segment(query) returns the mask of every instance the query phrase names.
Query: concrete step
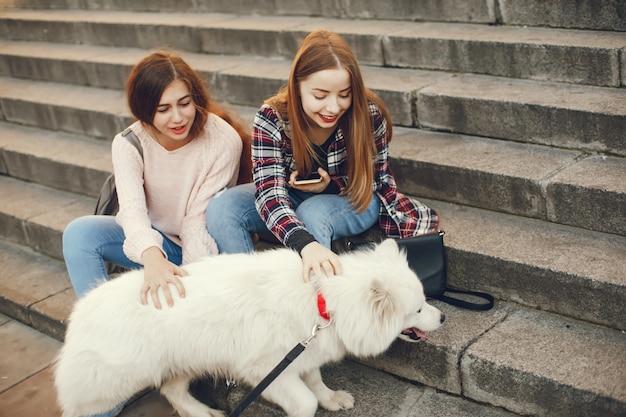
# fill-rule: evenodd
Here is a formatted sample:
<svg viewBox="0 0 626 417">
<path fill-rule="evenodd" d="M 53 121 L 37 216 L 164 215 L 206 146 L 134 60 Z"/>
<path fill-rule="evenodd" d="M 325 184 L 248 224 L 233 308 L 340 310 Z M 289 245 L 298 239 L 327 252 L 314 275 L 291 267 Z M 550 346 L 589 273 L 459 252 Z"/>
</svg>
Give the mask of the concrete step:
<svg viewBox="0 0 626 417">
<path fill-rule="evenodd" d="M 191 0 L 141 0 L 76 2 L 72 0 L 15 0 L 6 2 L 7 6 L 27 8 L 62 9 L 116 10 L 161 12 L 238 13 L 278 16 L 319 16 L 349 19 L 382 19 L 412 21 L 434 21 L 480 23 L 522 26 L 540 26 L 617 31 L 626 31 L 626 22 L 623 18 L 626 13 L 626 5 L 620 2 L 589 0 L 579 0 L 575 2 L 547 2 L 543 0 L 422 0 L 418 2 L 411 0 L 391 0 L 383 2 L 372 0 L 341 0 L 318 2 L 302 0 L 273 0 L 269 6 L 266 2 L 250 2 L 246 0 L 204 0 L 199 2 Z"/>
<path fill-rule="evenodd" d="M 127 113 L 122 90 L 131 67 L 141 58 L 148 54 L 149 50 L 133 48 L 121 48 L 26 42 L 10 42 L 0 41 L 0 76 L 15 77 L 4 81 L 14 86 L 30 84 L 34 81 L 44 81 L 64 84 L 49 92 L 44 90 L 47 85 L 41 84 L 42 94 L 51 95 L 61 94 L 56 90 L 71 88 L 67 84 L 118 90 L 118 99 L 122 106 L 113 106 L 112 110 Z M 265 99 L 274 94 L 286 82 L 290 67 L 290 61 L 252 57 L 221 56 L 190 53 L 183 53 L 184 57 L 204 78 L 210 85 L 212 95 L 223 102 L 258 108 Z M 416 124 L 414 92 L 429 85 L 447 79 L 448 75 L 427 71 L 416 70 L 384 69 L 364 66 L 363 71 L 367 84 L 385 100 L 396 124 L 410 126 Z M 5 89 L 12 92 L 13 99 L 19 99 L 18 87 Z M 12 118 L 11 105 L 6 105 L 5 118 Z M 34 92 L 30 101 L 36 102 L 38 94 Z M 110 105 L 111 101 L 105 101 L 105 105 Z M 108 92 L 110 96 L 116 93 Z"/>
<path fill-rule="evenodd" d="M 390 147 L 391 165 L 400 189 L 409 194 L 574 226 L 587 229 L 626 236 L 626 183 L 623 179 L 626 172 L 626 159 L 619 157 L 609 157 L 543 146 L 462 135 L 396 127 Z"/>
<path fill-rule="evenodd" d="M 308 32 L 321 27 L 341 33 L 362 65 L 405 67 L 440 71 L 483 74 L 515 78 L 552 81 L 620 88 L 623 83 L 621 70 L 625 59 L 620 52 L 626 45 L 626 37 L 620 32 L 609 32 L 435 22 L 400 22 L 392 20 L 353 20 L 299 16 L 267 16 L 261 19 L 254 15 L 170 12 L 164 13 L 97 10 L 6 10 L 1 17 L 0 35 L 3 39 L 42 42 L 147 48 L 170 46 L 184 51 L 243 56 L 259 56 L 292 59 L 300 43 Z"/>
<path fill-rule="evenodd" d="M 95 140 L 72 134 L 39 129 L 0 122 L 0 173 L 18 179 L 70 192 L 96 197 L 104 181 L 112 171 L 111 152 L 111 145 L 109 141 Z"/>
<path fill-rule="evenodd" d="M 624 104 L 626 100 L 626 89 L 621 89 L 567 85 L 560 83 L 536 82 L 472 75 L 463 75 L 420 90 L 417 102 L 417 114 L 420 127 L 497 138 L 595 152 L 613 153 L 622 156 L 626 155 L 626 145 L 622 133 L 626 127 L 626 115 Z"/>
<path fill-rule="evenodd" d="M 0 102 L 2 106 L 3 120 L 20 125 L 36 126 L 42 129 L 80 134 L 96 138 L 111 140 L 117 132 L 121 131 L 132 122 L 129 113 L 125 108 L 125 99 L 123 91 L 115 90 L 97 89 L 86 87 L 12 79 L 1 77 L 0 82 Z"/>
<path fill-rule="evenodd" d="M 457 288 L 487 291 L 501 299 L 626 331 L 626 312 L 623 307 L 623 301 L 626 297 L 626 285 L 623 262 L 617 262 L 626 252 L 626 238 L 574 228 L 435 201 L 424 200 L 440 212 L 441 228 L 446 231 L 449 284 Z M 95 198 L 60 191 L 2 176 L 0 180 L 0 194 L 4 197 L 0 202 L 0 237 L 18 244 L 30 247 L 48 256 L 62 260 L 61 236 L 65 225 L 74 218 L 93 213 Z"/>
<path fill-rule="evenodd" d="M 430 132 L 418 129 L 396 128 L 390 151 L 393 169 L 401 188 L 410 194 L 569 225 L 602 232 L 626 235 L 626 184 L 622 180 L 626 167 L 625 158 L 593 155 L 584 152 L 456 134 Z M 0 96 L 5 118 L 12 123 L 0 124 L 0 146 L 3 156 L 0 172 L 22 179 L 69 191 L 96 196 L 105 177 L 111 170 L 109 143 L 112 137 L 132 122 L 125 108 L 122 91 L 4 78 L 0 78 Z M 255 108 L 236 107 L 244 120 L 251 121 Z M 89 140 L 88 136 L 104 139 L 100 141 Z M 34 129 L 15 124 L 39 127 Z M 595 172 L 591 178 L 587 172 Z"/>
<path fill-rule="evenodd" d="M 337 388 L 345 386 L 354 391 L 362 404 L 346 416 L 418 416 L 423 402 L 436 410 L 450 399 L 453 415 L 473 416 L 510 415 L 489 407 L 502 407 L 516 414 L 557 417 L 586 416 L 590 415 L 619 416 L 626 405 L 626 381 L 622 378 L 626 368 L 626 335 L 622 332 L 548 313 L 525 309 L 516 304 L 500 302 L 490 312 L 469 312 L 435 301 L 436 305 L 447 314 L 446 324 L 425 342 L 410 344 L 398 341 L 382 356 L 358 362 L 363 366 L 348 361 L 340 366 L 326 369 L 331 387 Z M 5 266 L 0 274 L 0 313 L 8 315 L 61 340 L 72 304 L 76 300 L 61 261 L 47 257 L 0 238 L 0 258 Z M 254 416 L 280 416 L 274 408 L 257 402 Z M 236 404 L 250 387 L 240 387 L 229 395 L 229 403 Z M 430 388 L 412 385 L 403 381 L 425 385 Z M 486 409 L 472 402 L 490 405 Z"/>
<path fill-rule="evenodd" d="M 95 198 L 49 188 L 38 184 L 16 180 L 6 176 L 0 176 L 0 221 L 0 237 L 31 248 L 45 255 L 63 260 L 61 238 L 62 232 L 69 221 L 80 216 L 92 214 L 95 208 Z"/>
<path fill-rule="evenodd" d="M 446 416 L 481 417 L 514 417 L 518 415 L 490 406 L 476 403 L 461 397 L 439 392 L 434 389 L 398 379 L 388 374 L 353 362 L 346 361 L 340 364 L 324 367 L 323 372 L 326 383 L 337 389 L 348 389 L 356 398 L 355 408 L 341 413 L 342 416 L 377 417 L 383 416 L 394 417 Z M 3 416 L 34 417 L 58 417 L 60 413 L 52 378 L 54 360 L 61 347 L 60 342 L 0 313 L 0 341 L 4 347 L 9 347 L 0 359 L 3 377 L 0 383 L 0 407 Z M 119 417 L 172 417 L 172 406 L 155 390 L 148 390 L 141 393 L 125 407 Z M 218 389 L 208 381 L 192 385 L 192 393 L 202 401 L 209 399 L 234 407 L 245 392 L 243 386 L 229 393 L 223 387 L 225 381 L 217 381 Z M 281 411 L 259 399 L 251 404 L 244 415 L 261 417 L 266 416 L 285 416 Z M 317 417 L 329 417 L 338 414 L 324 410 L 318 410 Z"/>
<path fill-rule="evenodd" d="M 355 398 L 355 408 L 340 412 L 342 417 L 419 417 L 436 416 L 481 417 L 513 417 L 518 415 L 490 406 L 486 403 L 479 404 L 469 399 L 453 395 L 417 384 L 410 385 L 405 381 L 387 373 L 352 362 L 345 363 L 324 368 L 322 373 L 328 385 L 333 389 L 344 389 L 353 394 Z M 261 400 L 253 403 L 246 412 L 255 417 L 283 417 L 284 413 L 273 405 Z M 228 393 L 227 402 L 231 408 L 236 407 L 252 387 L 239 387 Z M 338 413 L 319 409 L 315 416 L 324 417 L 338 416 Z"/>
<path fill-rule="evenodd" d="M 626 146 L 620 134 L 626 130 L 626 89 L 586 86 L 475 75 L 454 76 L 434 71 L 363 66 L 363 72 L 366 84 L 380 95 L 388 106 L 395 124 L 560 147 L 626 156 Z M 69 88 L 65 83 L 119 90 L 116 103 L 104 99 L 103 106 L 122 113 L 125 105 L 121 90 L 132 65 L 149 52 L 142 49 L 42 43 L 0 41 L 0 75 L 8 78 L 0 80 L 3 100 L 36 102 L 41 95 L 51 101 L 62 93 L 57 90 Z M 212 94 L 219 100 L 238 105 L 257 107 L 287 81 L 290 60 L 253 57 L 218 56 L 199 53 L 183 54 L 211 85 Z M 19 106 L 8 103 L 4 107 L 5 119 L 26 124 L 24 110 Z M 96 120 L 86 120 L 75 132 L 88 132 L 87 128 L 95 129 Z M 61 86 L 34 84 L 31 79 L 65 84 Z M 100 94 L 89 90 L 76 90 L 88 95 Z M 115 130 L 120 126 L 107 120 L 106 124 Z M 20 92 L 25 89 L 33 92 L 24 98 Z M 27 88 L 22 78 L 28 80 L 31 87 Z M 40 108 L 39 113 L 51 112 Z M 102 93 L 115 96 L 114 92 Z"/>
<path fill-rule="evenodd" d="M 0 275 L 0 313 L 5 314 L 25 324 L 58 340 L 63 340 L 67 321 L 73 305 L 76 300 L 64 263 L 57 258 L 52 258 L 25 246 L 15 244 L 3 236 L 0 240 L 0 258 L 4 267 Z"/>
</svg>

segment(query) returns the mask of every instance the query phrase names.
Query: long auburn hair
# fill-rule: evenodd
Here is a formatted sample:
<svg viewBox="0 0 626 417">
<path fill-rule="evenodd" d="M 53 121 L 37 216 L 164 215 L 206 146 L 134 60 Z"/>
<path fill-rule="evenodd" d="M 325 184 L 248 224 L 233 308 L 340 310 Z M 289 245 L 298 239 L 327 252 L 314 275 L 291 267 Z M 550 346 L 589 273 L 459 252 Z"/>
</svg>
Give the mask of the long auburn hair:
<svg viewBox="0 0 626 417">
<path fill-rule="evenodd" d="M 189 132 L 189 136 L 194 139 L 200 135 L 207 121 L 209 113 L 213 113 L 224 120 L 235 129 L 242 140 L 243 145 L 238 182 L 243 183 L 251 182 L 251 135 L 242 125 L 239 119 L 226 110 L 226 108 L 210 97 L 207 87 L 198 73 L 189 66 L 179 55 L 164 51 L 155 51 L 141 60 L 133 67 L 126 83 L 126 89 L 128 105 L 133 116 L 148 126 L 154 127 L 153 122 L 161 97 L 164 91 L 174 80 L 181 80 L 189 90 L 193 105 L 196 109 L 196 115 Z"/>
<path fill-rule="evenodd" d="M 359 213 L 365 211 L 373 196 L 374 156 L 377 152 L 374 139 L 368 105 L 370 101 L 376 104 L 387 121 L 389 137 L 391 137 L 392 124 L 388 112 L 381 99 L 372 91 L 365 87 L 358 63 L 353 53 L 343 38 L 336 33 L 324 30 L 318 30 L 308 34 L 302 43 L 293 61 L 287 84 L 274 96 L 265 101 L 289 120 L 294 160 L 300 172 L 309 173 L 311 168 L 311 157 L 315 158 L 313 146 L 307 135 L 308 121 L 303 110 L 299 87 L 299 83 L 312 74 L 324 70 L 341 68 L 347 70 L 351 79 L 352 104 L 339 121 L 339 125 L 343 131 L 348 159 L 348 173 L 346 194 Z"/>
</svg>

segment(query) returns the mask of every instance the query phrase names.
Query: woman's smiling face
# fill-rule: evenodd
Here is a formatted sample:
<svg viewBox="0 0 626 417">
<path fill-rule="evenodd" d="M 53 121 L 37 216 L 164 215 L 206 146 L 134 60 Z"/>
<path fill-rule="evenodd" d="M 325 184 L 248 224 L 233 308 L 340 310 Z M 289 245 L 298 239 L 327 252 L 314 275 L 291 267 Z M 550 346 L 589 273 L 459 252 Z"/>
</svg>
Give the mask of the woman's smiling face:
<svg viewBox="0 0 626 417">
<path fill-rule="evenodd" d="M 196 115 L 196 109 L 187 86 L 180 80 L 174 80 L 163 92 L 153 120 L 153 124 L 156 129 L 155 135 L 158 142 L 168 150 L 172 150 L 182 146 L 187 143 L 191 139 L 188 138 L 189 132 Z"/>
<path fill-rule="evenodd" d="M 318 71 L 312 74 L 299 82 L 299 86 L 303 110 L 308 119 L 312 128 L 318 127 L 325 131 L 332 131 L 336 126 L 338 121 L 341 117 L 350 107 L 352 103 L 352 96 L 350 75 L 346 69 L 341 68 Z"/>
</svg>

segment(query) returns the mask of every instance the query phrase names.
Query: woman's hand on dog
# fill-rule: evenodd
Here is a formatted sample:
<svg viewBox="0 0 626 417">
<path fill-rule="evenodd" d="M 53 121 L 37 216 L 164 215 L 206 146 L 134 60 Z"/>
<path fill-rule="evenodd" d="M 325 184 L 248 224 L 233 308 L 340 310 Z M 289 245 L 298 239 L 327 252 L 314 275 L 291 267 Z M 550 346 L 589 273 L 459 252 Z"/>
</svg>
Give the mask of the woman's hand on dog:
<svg viewBox="0 0 626 417">
<path fill-rule="evenodd" d="M 183 277 L 187 275 L 184 270 L 166 259 L 162 251 L 156 247 L 152 247 L 145 250 L 142 255 L 142 259 L 144 266 L 144 282 L 140 294 L 142 304 L 148 305 L 148 294 L 151 297 L 154 307 L 161 310 L 162 306 L 159 297 L 159 287 L 162 291 L 166 302 L 171 308 L 174 304 L 169 284 L 173 284 L 176 288 L 180 298 L 185 298 L 185 289 L 182 282 L 179 277 Z"/>
<path fill-rule="evenodd" d="M 303 264 L 303 278 L 305 282 L 310 282 L 311 272 L 320 277 L 323 276 L 331 276 L 341 274 L 342 270 L 339 258 L 334 252 L 317 242 L 311 242 L 304 247 L 301 251 L 301 255 Z"/>
</svg>

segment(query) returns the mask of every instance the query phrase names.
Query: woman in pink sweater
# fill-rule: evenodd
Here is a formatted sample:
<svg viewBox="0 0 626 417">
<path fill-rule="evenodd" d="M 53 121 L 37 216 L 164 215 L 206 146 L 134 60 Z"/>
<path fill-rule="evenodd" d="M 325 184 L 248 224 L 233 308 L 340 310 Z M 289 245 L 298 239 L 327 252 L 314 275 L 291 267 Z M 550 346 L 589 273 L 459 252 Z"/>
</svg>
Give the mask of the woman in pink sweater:
<svg viewBox="0 0 626 417">
<path fill-rule="evenodd" d="M 250 140 L 249 135 L 221 106 L 211 99 L 199 75 L 178 55 L 156 51 L 140 61 L 133 69 L 127 82 L 127 97 L 130 110 L 137 121 L 129 127 L 139 140 L 143 155 L 121 132 L 113 139 L 112 156 L 120 209 L 117 216 L 84 216 L 69 223 L 63 234 L 63 252 L 72 284 L 77 295 L 81 297 L 100 282 L 109 278 L 105 266 L 105 261 L 129 268 L 144 267 L 144 285 L 139 296 L 145 305 L 150 297 L 157 308 L 162 308 L 157 291 L 162 290 L 166 303 L 173 305 L 169 284 L 173 284 L 182 298 L 185 294 L 181 278 L 186 273 L 178 266 L 218 252 L 215 242 L 207 232 L 205 212 L 208 203 L 216 193 L 239 182 L 247 182 L 248 178 L 238 179 L 241 159 L 243 176 L 250 175 L 249 162 L 242 154 Z"/>
</svg>

